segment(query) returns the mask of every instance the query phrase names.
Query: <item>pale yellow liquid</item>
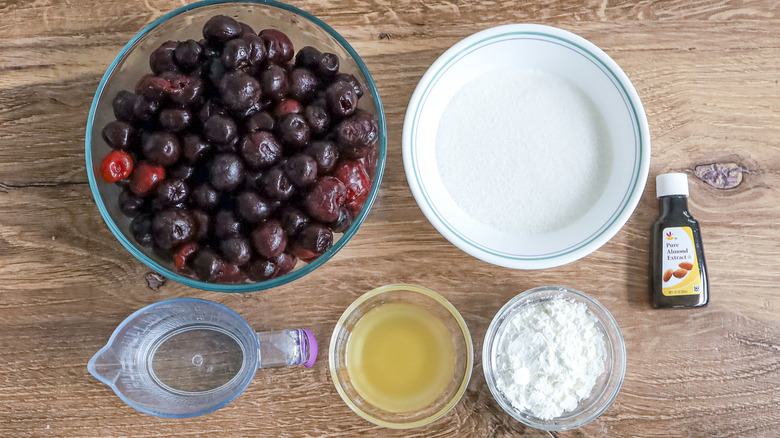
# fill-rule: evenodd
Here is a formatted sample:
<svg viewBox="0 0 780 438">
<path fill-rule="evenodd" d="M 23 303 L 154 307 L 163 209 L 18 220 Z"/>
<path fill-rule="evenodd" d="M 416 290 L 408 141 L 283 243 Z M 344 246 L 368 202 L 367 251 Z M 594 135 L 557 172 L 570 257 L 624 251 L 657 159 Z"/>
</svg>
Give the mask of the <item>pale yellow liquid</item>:
<svg viewBox="0 0 780 438">
<path fill-rule="evenodd" d="M 391 412 L 407 412 L 422 409 L 437 399 L 443 393 L 454 376 L 455 354 L 453 343 L 444 324 L 435 316 L 420 306 L 404 303 L 391 303 L 371 310 L 359 320 L 353 329 L 346 348 L 347 371 L 351 381 L 358 393 L 370 403 L 378 408 Z"/>
</svg>

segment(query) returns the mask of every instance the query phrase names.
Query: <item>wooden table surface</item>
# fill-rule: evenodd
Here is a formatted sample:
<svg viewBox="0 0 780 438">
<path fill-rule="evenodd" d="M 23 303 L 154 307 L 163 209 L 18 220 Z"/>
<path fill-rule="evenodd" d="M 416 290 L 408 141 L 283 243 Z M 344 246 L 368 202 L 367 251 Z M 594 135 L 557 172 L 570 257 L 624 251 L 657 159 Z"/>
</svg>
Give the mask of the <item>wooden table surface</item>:
<svg viewBox="0 0 780 438">
<path fill-rule="evenodd" d="M 102 221 L 92 199 L 85 170 L 83 138 L 89 105 L 101 76 L 120 48 L 147 23 L 184 3 L 170 0 L 34 1 L 0 0 L 0 403 L 0 436 L 176 436 L 212 434 L 273 437 L 332 436 L 544 437 L 549 434 L 524 427 L 502 411 L 490 395 L 481 370 L 480 346 L 491 318 L 504 303 L 519 292 L 539 285 L 564 284 L 590 293 L 614 314 L 626 339 L 628 362 L 624 385 L 615 402 L 601 417 L 581 429 L 557 434 L 562 437 L 597 436 L 778 436 L 780 432 L 780 37 L 780 6 L 773 0 L 514 1 L 374 0 L 317 1 L 296 0 L 292 3 L 321 17 L 351 42 L 374 75 L 387 112 L 389 153 L 380 195 L 367 220 L 346 248 L 320 269 L 298 281 L 264 292 L 233 295 L 200 291 L 169 282 L 155 291 L 147 286 L 148 269 L 122 248 Z M 603 49 L 624 69 L 636 88 L 647 111 L 652 140 L 651 175 L 637 210 L 617 236 L 592 255 L 561 268 L 520 272 L 493 266 L 466 255 L 447 242 L 426 220 L 411 195 L 402 169 L 401 144 L 402 120 L 413 89 L 429 65 L 452 44 L 477 31 L 515 21 L 548 24 L 578 33 Z M 220 302 L 239 312 L 258 330 L 308 326 L 325 346 L 340 314 L 359 295 L 377 286 L 401 282 L 416 283 L 440 292 L 462 312 L 477 348 L 474 371 L 466 395 L 448 415 L 428 426 L 406 432 L 381 429 L 359 418 L 341 401 L 331 382 L 324 352 L 313 369 L 286 368 L 261 371 L 237 401 L 214 413 L 194 419 L 165 420 L 136 412 L 86 372 L 87 361 L 107 340 L 114 328 L 130 313 L 152 302 L 175 297 L 200 297 Z M 708 309 L 674 311 L 651 310 L 648 303 L 648 229 L 657 212 L 654 176 L 672 170 L 690 174 L 690 208 L 702 226 L 713 295 Z M 735 188 L 719 189 L 694 176 L 696 167 L 720 162 L 741 178 Z"/>
</svg>

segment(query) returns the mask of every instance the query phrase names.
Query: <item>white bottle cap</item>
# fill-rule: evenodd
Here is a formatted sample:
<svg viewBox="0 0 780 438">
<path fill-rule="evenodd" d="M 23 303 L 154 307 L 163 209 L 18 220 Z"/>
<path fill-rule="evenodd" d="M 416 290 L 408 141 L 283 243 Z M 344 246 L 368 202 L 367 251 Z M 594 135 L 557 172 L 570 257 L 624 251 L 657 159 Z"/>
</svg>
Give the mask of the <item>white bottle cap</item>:
<svg viewBox="0 0 780 438">
<path fill-rule="evenodd" d="M 687 175 L 683 173 L 668 173 L 666 174 L 659 174 L 656 178 L 656 193 L 658 198 L 666 196 L 680 195 L 688 197 L 689 193 Z"/>
</svg>

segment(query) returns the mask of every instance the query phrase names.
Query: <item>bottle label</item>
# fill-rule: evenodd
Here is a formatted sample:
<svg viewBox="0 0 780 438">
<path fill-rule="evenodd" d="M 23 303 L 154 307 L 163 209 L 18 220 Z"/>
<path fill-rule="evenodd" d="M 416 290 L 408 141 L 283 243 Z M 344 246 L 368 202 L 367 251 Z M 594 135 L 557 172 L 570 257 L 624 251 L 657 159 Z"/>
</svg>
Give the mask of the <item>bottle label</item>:
<svg viewBox="0 0 780 438">
<path fill-rule="evenodd" d="M 663 229 L 662 242 L 662 290 L 663 296 L 697 295 L 702 292 L 702 283 L 691 227 L 670 227 Z"/>
</svg>

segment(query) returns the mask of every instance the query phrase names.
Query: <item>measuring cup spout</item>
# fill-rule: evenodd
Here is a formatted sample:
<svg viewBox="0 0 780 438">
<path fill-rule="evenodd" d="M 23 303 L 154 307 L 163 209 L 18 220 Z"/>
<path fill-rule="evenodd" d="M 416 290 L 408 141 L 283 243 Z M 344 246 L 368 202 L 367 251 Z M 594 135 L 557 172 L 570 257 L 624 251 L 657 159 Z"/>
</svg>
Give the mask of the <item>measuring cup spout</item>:
<svg viewBox="0 0 780 438">
<path fill-rule="evenodd" d="M 114 350 L 108 345 L 97 352 L 90 360 L 88 364 L 88 370 L 93 376 L 107 385 L 112 386 L 119 376 L 123 367 Z"/>
<path fill-rule="evenodd" d="M 256 333 L 258 340 L 258 355 L 259 357 L 258 368 L 266 368 L 302 364 L 307 367 L 312 367 L 317 358 L 318 350 L 318 345 L 312 332 L 307 329 L 292 329 L 287 330 Z"/>
</svg>

